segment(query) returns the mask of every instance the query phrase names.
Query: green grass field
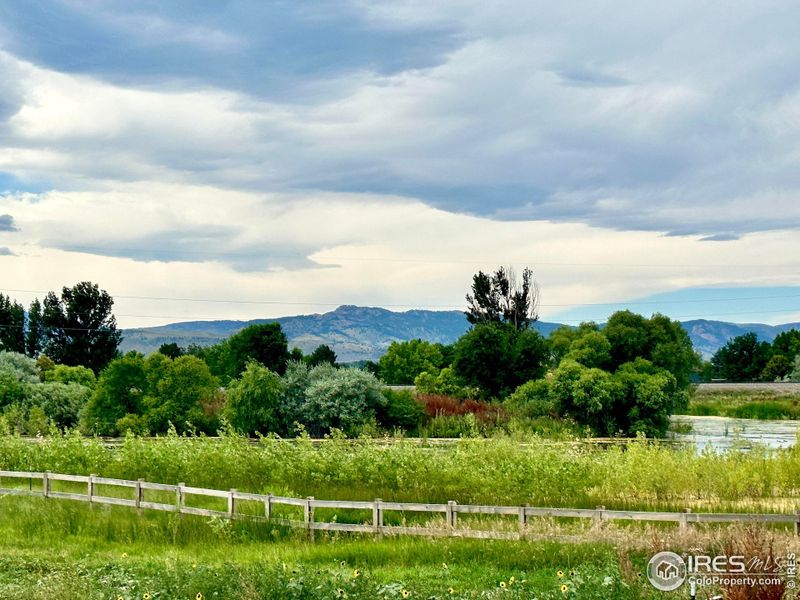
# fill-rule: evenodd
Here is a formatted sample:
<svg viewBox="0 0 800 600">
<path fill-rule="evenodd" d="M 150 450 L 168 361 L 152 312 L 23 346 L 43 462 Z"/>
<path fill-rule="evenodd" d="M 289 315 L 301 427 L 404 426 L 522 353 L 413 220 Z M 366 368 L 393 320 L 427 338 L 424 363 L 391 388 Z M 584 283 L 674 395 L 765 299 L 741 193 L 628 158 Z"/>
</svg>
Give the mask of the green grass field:
<svg viewBox="0 0 800 600">
<path fill-rule="evenodd" d="M 358 536 L 324 535 L 309 543 L 302 533 L 268 525 L 145 512 L 141 517 L 131 510 L 33 498 L 0 497 L 0 598 L 174 599 L 195 597 L 232 599 L 349 598 L 581 598 L 627 599 L 655 597 L 640 576 L 645 560 L 644 553 L 630 552 L 620 562 L 620 554 L 609 544 L 388 538 L 381 540 Z"/>
</svg>

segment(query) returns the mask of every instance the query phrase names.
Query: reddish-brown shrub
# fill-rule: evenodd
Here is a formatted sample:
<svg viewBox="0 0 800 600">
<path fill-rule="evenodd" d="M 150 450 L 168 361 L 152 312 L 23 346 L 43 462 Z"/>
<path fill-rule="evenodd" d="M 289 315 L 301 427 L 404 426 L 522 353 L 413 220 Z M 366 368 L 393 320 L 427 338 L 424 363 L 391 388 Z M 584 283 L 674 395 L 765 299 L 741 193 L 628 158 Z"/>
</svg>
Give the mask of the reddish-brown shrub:
<svg viewBox="0 0 800 600">
<path fill-rule="evenodd" d="M 478 420 L 483 422 L 505 420 L 506 414 L 503 408 L 483 401 L 469 399 L 463 400 L 449 396 L 437 394 L 419 394 L 416 399 L 423 404 L 426 414 L 431 418 L 439 416 L 462 416 L 470 413 L 475 415 Z"/>
</svg>

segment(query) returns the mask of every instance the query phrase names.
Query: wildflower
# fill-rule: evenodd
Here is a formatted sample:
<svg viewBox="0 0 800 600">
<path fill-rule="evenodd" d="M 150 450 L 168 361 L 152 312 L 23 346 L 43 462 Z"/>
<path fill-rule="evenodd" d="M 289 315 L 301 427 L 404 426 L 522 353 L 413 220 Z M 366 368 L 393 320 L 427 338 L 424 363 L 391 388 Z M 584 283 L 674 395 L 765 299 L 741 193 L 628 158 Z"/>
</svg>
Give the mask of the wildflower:
<svg viewBox="0 0 800 600">
<path fill-rule="evenodd" d="M 402 591 L 402 597 L 405 598 L 409 598 L 411 594 L 408 590 L 404 589 Z"/>
<path fill-rule="evenodd" d="M 203 596 L 201 592 L 198 592 L 196 595 L 196 600 L 203 600 Z"/>
<path fill-rule="evenodd" d="M 345 592 L 343 589 L 339 588 L 337 591 L 338 598 L 339 597 L 343 597 L 345 596 Z"/>
<path fill-rule="evenodd" d="M 564 571 L 560 570 L 557 573 L 557 577 L 559 578 L 563 578 L 564 576 Z"/>
<path fill-rule="evenodd" d="M 360 576 L 361 572 L 359 569 L 355 569 L 353 572 L 353 577 L 356 578 Z"/>
<path fill-rule="evenodd" d="M 125 600 L 123 596 L 119 596 L 117 600 Z"/>
<path fill-rule="evenodd" d="M 196 569 L 197 568 L 197 564 L 195 563 L 192 564 L 192 569 Z"/>
<path fill-rule="evenodd" d="M 342 560 L 340 563 L 341 568 L 346 566 L 346 561 Z"/>
<path fill-rule="evenodd" d="M 448 593 L 452 595 L 453 593 L 454 595 L 455 591 L 453 587 L 449 587 L 448 589 Z"/>
<path fill-rule="evenodd" d="M 506 589 L 507 585 L 505 581 L 501 581 L 499 585 L 500 588 L 502 589 Z"/>
<path fill-rule="evenodd" d="M 509 585 L 513 584 L 516 581 L 514 576 L 511 576 L 509 579 Z"/>
<path fill-rule="evenodd" d="M 447 570 L 448 568 L 448 567 L 447 563 L 442 563 L 442 565 L 443 569 Z"/>
<path fill-rule="evenodd" d="M 145 592 L 143 596 L 143 600 L 150 600 L 151 597 L 149 593 Z"/>
<path fill-rule="evenodd" d="M 123 559 L 128 557 L 128 555 L 125 551 L 124 553 L 123 551 L 122 556 Z"/>
<path fill-rule="evenodd" d="M 564 584 L 562 584 L 560 588 L 562 593 L 566 593 L 567 592 L 569 588 L 568 585 Z"/>
<path fill-rule="evenodd" d="M 575 571 L 570 569 L 569 574 L 570 577 L 574 577 L 575 575 Z"/>
</svg>

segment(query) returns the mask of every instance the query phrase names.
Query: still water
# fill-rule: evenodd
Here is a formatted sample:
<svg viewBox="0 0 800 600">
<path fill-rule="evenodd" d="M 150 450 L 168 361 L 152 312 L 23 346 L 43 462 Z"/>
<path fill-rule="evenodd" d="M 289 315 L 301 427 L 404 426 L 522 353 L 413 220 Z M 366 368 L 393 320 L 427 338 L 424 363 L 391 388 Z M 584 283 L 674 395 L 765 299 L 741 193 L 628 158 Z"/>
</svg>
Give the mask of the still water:
<svg viewBox="0 0 800 600">
<path fill-rule="evenodd" d="M 690 424 L 693 430 L 687 434 L 672 433 L 675 440 L 694 442 L 700 451 L 709 443 L 719 452 L 734 448 L 748 450 L 754 443 L 773 448 L 788 448 L 797 444 L 797 434 L 800 420 L 767 420 L 737 419 L 727 417 L 674 415 L 672 419 L 673 424 Z"/>
</svg>

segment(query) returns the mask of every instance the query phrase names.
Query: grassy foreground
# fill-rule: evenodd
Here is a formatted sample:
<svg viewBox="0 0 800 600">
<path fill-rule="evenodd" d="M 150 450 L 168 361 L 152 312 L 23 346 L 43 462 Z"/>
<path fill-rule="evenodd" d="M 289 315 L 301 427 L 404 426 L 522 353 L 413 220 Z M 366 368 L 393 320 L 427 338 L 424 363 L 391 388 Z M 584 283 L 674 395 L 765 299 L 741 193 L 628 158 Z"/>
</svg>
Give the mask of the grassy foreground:
<svg viewBox="0 0 800 600">
<path fill-rule="evenodd" d="M 389 538 L 383 540 L 354 536 L 322 536 L 310 544 L 299 533 L 263 525 L 146 512 L 140 516 L 127 508 L 89 507 L 82 504 L 33 498 L 0 497 L 0 598 L 172 599 L 213 598 L 227 599 L 420 598 L 573 598 L 621 600 L 657 597 L 641 576 L 645 554 L 620 555 L 608 544 L 562 544 L 551 542 L 523 542 Z"/>
</svg>

